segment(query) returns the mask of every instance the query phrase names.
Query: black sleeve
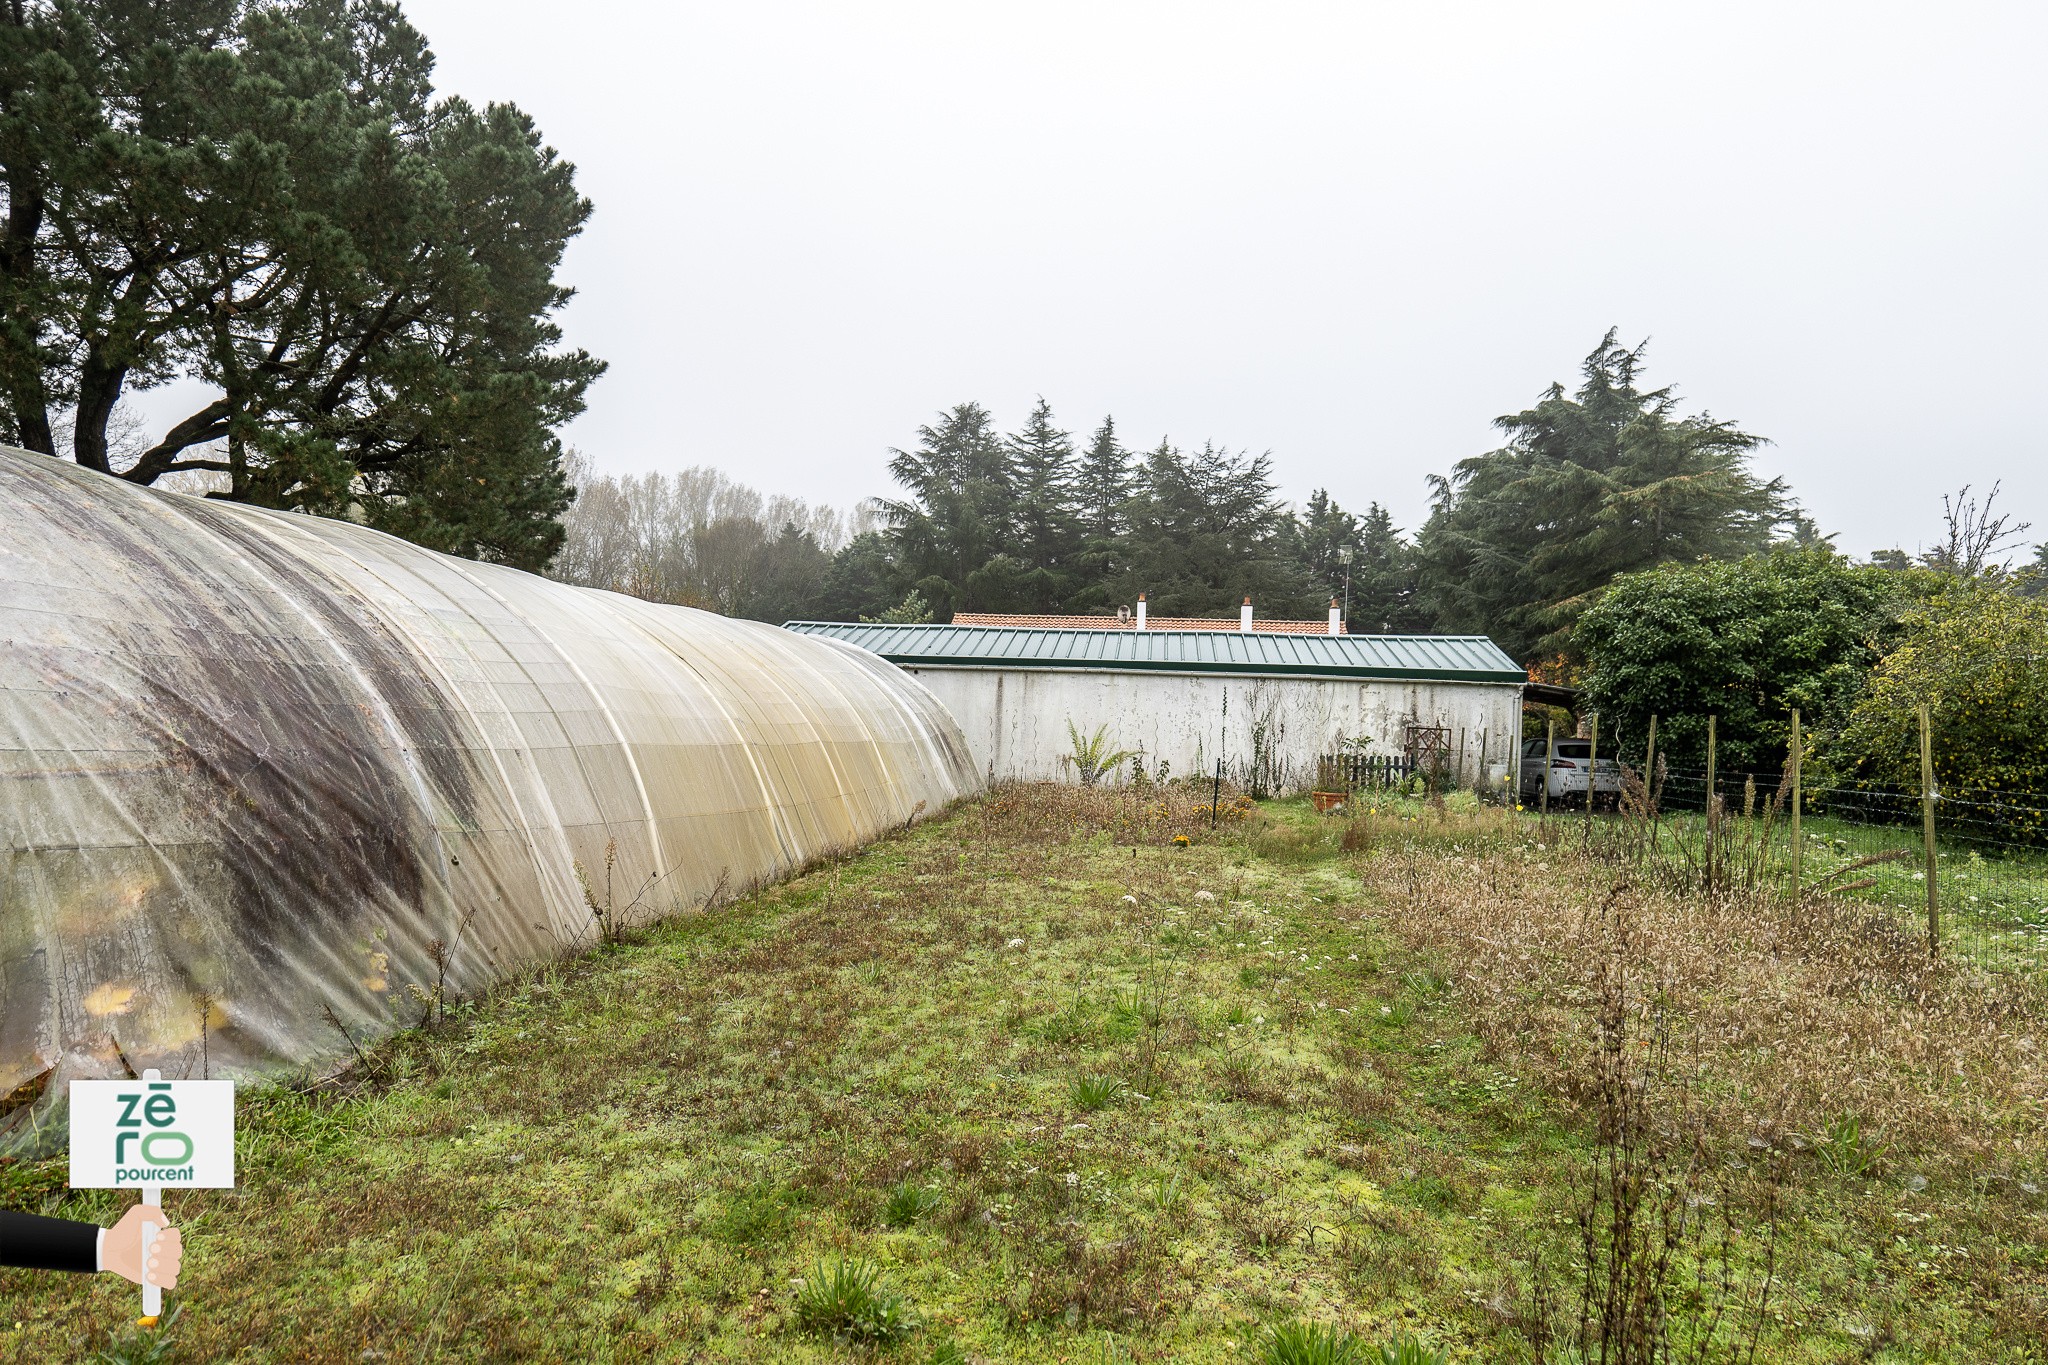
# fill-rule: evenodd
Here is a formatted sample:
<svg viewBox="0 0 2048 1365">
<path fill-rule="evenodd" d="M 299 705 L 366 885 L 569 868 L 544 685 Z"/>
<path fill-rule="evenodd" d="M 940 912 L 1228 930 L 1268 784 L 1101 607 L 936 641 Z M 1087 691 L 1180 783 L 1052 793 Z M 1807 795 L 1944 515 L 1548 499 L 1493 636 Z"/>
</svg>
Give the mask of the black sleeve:
<svg viewBox="0 0 2048 1365">
<path fill-rule="evenodd" d="M 91 1273 L 97 1271 L 99 1225 L 0 1210 L 0 1266 Z"/>
</svg>

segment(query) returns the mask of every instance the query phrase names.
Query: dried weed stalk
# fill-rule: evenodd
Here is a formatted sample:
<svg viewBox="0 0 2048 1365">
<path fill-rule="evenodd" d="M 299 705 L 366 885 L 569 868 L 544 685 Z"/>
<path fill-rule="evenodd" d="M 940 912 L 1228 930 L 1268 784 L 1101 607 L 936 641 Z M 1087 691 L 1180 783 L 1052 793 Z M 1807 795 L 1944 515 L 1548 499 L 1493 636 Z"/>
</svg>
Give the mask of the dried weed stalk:
<svg viewBox="0 0 2048 1365">
<path fill-rule="evenodd" d="M 1776 1234 L 1775 1199 L 1764 1209 L 1765 1268 L 1753 1294 L 1745 1291 L 1736 1272 L 1734 1202 L 1708 1149 L 1704 1117 L 1697 1104 L 1699 1074 L 1674 1053 L 1670 1017 L 1659 984 L 1630 977 L 1631 905 L 1618 889 L 1599 906 L 1598 927 L 1607 949 L 1593 970 L 1592 1050 L 1578 1095 L 1592 1115 L 1596 1147 L 1588 1167 L 1573 1181 L 1577 1322 L 1560 1324 L 1545 1268 L 1538 1262 L 1526 1327 L 1537 1365 L 1560 1359 L 1565 1346 L 1579 1359 L 1611 1365 L 1646 1365 L 1754 1357 L 1771 1288 Z M 1747 1339 L 1725 1342 L 1720 1333 L 1734 1308 L 1749 1324 Z"/>
<path fill-rule="evenodd" d="M 1797 1133 L 1810 1140 L 1844 1115 L 1931 1175 L 1943 1166 L 1969 1178 L 2035 1173 L 2048 1164 L 2048 987 L 2027 977 L 1983 975 L 1960 963 L 1928 960 L 1913 926 L 1871 906 L 1824 895 L 1794 905 L 1772 892 L 1688 892 L 1654 879 L 1630 893 L 1631 930 L 1618 950 L 1632 979 L 1658 981 L 1663 1008 L 1695 1049 L 1705 1083 L 1698 1098 L 1709 1139 L 1728 1151 Z M 1601 993 L 1588 968 L 1611 951 L 1596 906 L 1617 877 L 1611 867 L 1526 838 L 1519 846 L 1493 842 L 1483 863 L 1445 840 L 1384 849 L 1365 864 L 1365 883 L 1389 932 L 1458 966 L 1455 984 L 1473 1024 L 1493 1055 L 1565 1095 L 1578 1096 L 1596 1064 L 1590 1046 Z"/>
</svg>

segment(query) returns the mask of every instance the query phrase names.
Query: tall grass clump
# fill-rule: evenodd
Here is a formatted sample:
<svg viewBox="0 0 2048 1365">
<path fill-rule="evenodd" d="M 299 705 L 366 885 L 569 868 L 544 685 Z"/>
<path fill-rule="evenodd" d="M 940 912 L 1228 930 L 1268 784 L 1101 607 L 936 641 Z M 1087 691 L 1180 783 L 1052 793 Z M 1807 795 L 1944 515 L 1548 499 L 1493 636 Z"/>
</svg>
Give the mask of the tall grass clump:
<svg viewBox="0 0 2048 1365">
<path fill-rule="evenodd" d="M 1370 1365 L 1446 1365 L 1448 1357 L 1444 1351 L 1433 1347 L 1415 1337 L 1402 1335 L 1390 1343 L 1380 1345 L 1367 1359 Z"/>
<path fill-rule="evenodd" d="M 941 1195 L 935 1190 L 905 1179 L 891 1190 L 884 1204 L 883 1223 L 890 1228 L 900 1229 L 912 1226 L 937 1207 L 941 1201 Z"/>
<path fill-rule="evenodd" d="M 845 1344 L 887 1346 L 902 1342 L 916 1331 L 920 1322 L 909 1302 L 889 1285 L 878 1267 L 866 1260 L 842 1258 L 819 1264 L 797 1289 L 796 1318 L 800 1328 Z"/>
<path fill-rule="evenodd" d="M 1073 1089 L 1073 1096 L 1076 1106 L 1085 1111 L 1098 1111 L 1108 1106 L 1126 1087 L 1126 1083 L 1119 1078 L 1104 1076 L 1093 1076 L 1076 1079 Z"/>
<path fill-rule="evenodd" d="M 1316 1323 L 1296 1323 L 1276 1325 L 1269 1329 L 1262 1341 L 1260 1361 L 1264 1365 L 1376 1365 L 1368 1355 L 1364 1344 L 1354 1333 Z"/>
</svg>

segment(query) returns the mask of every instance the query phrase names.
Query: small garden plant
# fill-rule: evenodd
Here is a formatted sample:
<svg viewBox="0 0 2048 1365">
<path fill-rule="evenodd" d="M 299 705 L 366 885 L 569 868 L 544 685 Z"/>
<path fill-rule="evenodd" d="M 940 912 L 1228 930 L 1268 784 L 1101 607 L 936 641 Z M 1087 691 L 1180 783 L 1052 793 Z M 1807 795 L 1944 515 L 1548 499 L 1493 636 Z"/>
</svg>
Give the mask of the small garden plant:
<svg viewBox="0 0 2048 1365">
<path fill-rule="evenodd" d="M 797 1287 L 796 1319 L 803 1329 L 847 1344 L 885 1346 L 901 1343 L 918 1329 L 919 1319 L 905 1298 L 890 1287 L 879 1268 L 867 1260 L 841 1257 L 818 1265 Z"/>
</svg>

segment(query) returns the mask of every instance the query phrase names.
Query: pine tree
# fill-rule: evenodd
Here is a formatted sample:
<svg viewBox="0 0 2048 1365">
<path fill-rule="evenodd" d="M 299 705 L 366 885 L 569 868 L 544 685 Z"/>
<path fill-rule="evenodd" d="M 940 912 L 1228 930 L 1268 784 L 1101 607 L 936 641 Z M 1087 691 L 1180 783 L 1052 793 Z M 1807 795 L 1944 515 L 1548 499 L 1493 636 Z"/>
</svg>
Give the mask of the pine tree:
<svg viewBox="0 0 2048 1365">
<path fill-rule="evenodd" d="M 1081 459 L 1076 481 L 1078 506 L 1084 535 L 1092 542 L 1105 543 L 1112 541 L 1123 529 L 1126 504 L 1132 492 L 1131 457 L 1118 441 L 1112 416 L 1105 416 Z"/>
<path fill-rule="evenodd" d="M 1014 501 L 1012 515 L 1016 536 L 1007 551 L 1024 569 L 1010 589 L 1025 611 L 1046 612 L 1060 608 L 1072 594 L 1080 567 L 1077 559 L 1083 548 L 1082 518 L 1077 507 L 1075 454 L 1070 434 L 1054 427 L 1050 406 L 1041 395 L 1022 430 L 1008 439 Z"/>
<path fill-rule="evenodd" d="M 1354 633 L 1422 634 L 1432 628 L 1431 618 L 1422 601 L 1420 576 L 1415 547 L 1394 524 L 1388 510 L 1373 501 L 1360 523 L 1357 547 L 1351 568 L 1350 613 Z"/>
<path fill-rule="evenodd" d="M 1301 563 L 1313 586 L 1308 599 L 1300 605 L 1304 615 L 1320 614 L 1327 599 L 1342 599 L 1348 561 L 1358 554 L 1360 529 L 1357 517 L 1341 509 L 1324 489 L 1313 490 L 1298 519 Z"/>
<path fill-rule="evenodd" d="M 276 6 L 248 0 L 99 0 L 91 4 L 15 5 L 0 21 L 0 159 L 6 235 L 0 250 L 0 438 L 141 484 L 187 469 L 224 475 L 227 498 L 329 515 L 351 515 L 434 548 L 538 568 L 559 548 L 567 488 L 557 435 L 604 366 L 582 351 L 563 349 L 552 315 L 570 298 L 554 271 L 591 210 L 564 163 L 516 107 L 432 96 L 432 54 L 395 5 L 330 0 Z M 214 391 L 153 446 L 118 467 L 108 428 L 126 391 L 190 380 Z M 69 410 L 70 451 L 58 451 L 52 414 Z"/>
<path fill-rule="evenodd" d="M 1076 480 L 1076 507 L 1083 543 L 1077 557 L 1076 585 L 1066 604 L 1067 610 L 1104 611 L 1130 602 L 1121 593 L 1123 539 L 1134 482 L 1131 457 L 1118 440 L 1113 417 L 1105 416 L 1081 457 Z"/>
<path fill-rule="evenodd" d="M 1017 577 L 1017 562 L 1006 553 L 1015 541 L 1013 476 L 1008 453 L 989 412 L 977 403 L 965 402 L 940 415 L 939 423 L 921 427 L 915 451 L 892 450 L 890 473 L 911 493 L 909 499 L 879 503 L 890 524 L 888 537 L 903 575 L 942 618 L 955 612 L 1007 608 L 1008 587 Z"/>
<path fill-rule="evenodd" d="M 1129 523 L 1118 552 L 1124 566 L 1118 585 L 1127 601 L 1143 591 L 1159 615 L 1232 617 L 1246 594 L 1267 614 L 1294 610 L 1312 589 L 1291 540 L 1292 522 L 1273 485 L 1270 453 L 1254 457 L 1206 443 L 1200 451 L 1187 455 L 1164 440 L 1146 457 L 1136 494 L 1129 502 Z"/>
<path fill-rule="evenodd" d="M 1418 599 L 1419 582 L 1414 547 L 1394 525 L 1387 509 L 1373 501 L 1362 518 L 1345 511 L 1322 488 L 1312 492 L 1299 518 L 1302 565 L 1314 588 L 1302 607 L 1305 615 L 1319 615 L 1329 599 L 1339 600 L 1350 633 L 1417 633 L 1429 630 L 1429 620 Z"/>
<path fill-rule="evenodd" d="M 1707 414 L 1680 416 L 1672 388 L 1642 391 L 1637 384 L 1644 348 L 1623 349 L 1611 329 L 1583 366 L 1583 381 L 1573 396 L 1554 383 L 1533 408 L 1495 420 L 1509 442 L 1497 450 L 1459 462 L 1448 477 L 1432 476 L 1436 506 L 1418 541 L 1433 610 L 1445 629 L 1486 631 L 1518 658 L 1552 654 L 1568 645 L 1571 622 L 1614 576 L 1673 561 L 1734 557 L 1761 550 L 1794 512 L 1781 481 L 1757 479 L 1747 465 L 1761 439 Z"/>
</svg>

